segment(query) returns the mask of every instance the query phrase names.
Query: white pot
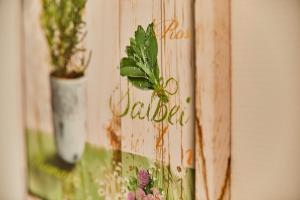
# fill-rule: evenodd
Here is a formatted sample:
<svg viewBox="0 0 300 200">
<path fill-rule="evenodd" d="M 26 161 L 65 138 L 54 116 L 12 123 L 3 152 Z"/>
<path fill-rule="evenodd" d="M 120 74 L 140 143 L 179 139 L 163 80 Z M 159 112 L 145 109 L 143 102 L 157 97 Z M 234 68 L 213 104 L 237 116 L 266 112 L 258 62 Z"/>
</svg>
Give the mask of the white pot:
<svg viewBox="0 0 300 200">
<path fill-rule="evenodd" d="M 55 135 L 55 140 L 57 152 L 60 157 L 65 161 L 72 164 L 79 160 L 84 150 L 86 130 L 86 81 L 85 77 L 82 77 L 74 79 L 69 79 L 59 78 L 51 76 L 50 79 L 51 90 L 53 119 L 53 123 Z"/>
</svg>

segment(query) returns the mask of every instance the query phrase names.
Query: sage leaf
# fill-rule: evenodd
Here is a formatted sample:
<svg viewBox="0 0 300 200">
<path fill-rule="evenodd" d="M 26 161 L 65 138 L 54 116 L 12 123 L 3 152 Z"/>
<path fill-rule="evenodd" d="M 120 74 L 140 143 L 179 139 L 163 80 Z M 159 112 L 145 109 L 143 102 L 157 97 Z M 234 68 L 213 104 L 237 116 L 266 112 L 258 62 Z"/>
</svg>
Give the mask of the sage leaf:
<svg viewBox="0 0 300 200">
<path fill-rule="evenodd" d="M 127 67 L 122 67 L 120 68 L 120 72 L 121 76 L 135 77 L 139 77 L 146 78 L 146 76 L 145 72 L 143 72 L 140 68 L 136 67 L 126 66 Z"/>
<path fill-rule="evenodd" d="M 129 58 L 122 58 L 120 64 L 121 69 L 122 67 L 126 67 L 130 66 L 133 67 L 131 66 L 136 66 L 136 63 L 133 59 Z"/>
<path fill-rule="evenodd" d="M 146 42 L 147 48 L 147 53 L 151 67 L 153 68 L 156 67 L 157 62 L 157 58 L 158 48 L 156 37 L 153 28 L 153 23 L 149 25 L 147 29 L 147 33 L 148 37 Z"/>
<path fill-rule="evenodd" d="M 128 79 L 132 84 L 133 85 L 138 88 L 144 90 L 151 90 L 149 89 L 153 90 L 154 89 L 152 84 L 148 80 L 144 78 L 128 77 Z"/>
</svg>

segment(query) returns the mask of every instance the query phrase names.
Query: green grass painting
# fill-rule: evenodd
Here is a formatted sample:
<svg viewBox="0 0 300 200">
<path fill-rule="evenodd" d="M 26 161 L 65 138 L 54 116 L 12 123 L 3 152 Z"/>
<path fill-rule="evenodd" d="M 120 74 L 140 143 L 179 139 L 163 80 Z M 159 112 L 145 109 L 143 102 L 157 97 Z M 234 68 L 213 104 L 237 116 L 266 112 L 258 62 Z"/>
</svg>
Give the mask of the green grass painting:
<svg viewBox="0 0 300 200">
<path fill-rule="evenodd" d="M 165 195 L 165 199 L 170 200 L 176 200 L 181 199 L 186 200 L 190 200 L 194 199 L 194 169 L 182 169 L 181 176 L 176 175 L 172 171 L 169 166 L 164 166 L 160 163 L 151 160 L 145 157 L 124 152 L 110 150 L 93 146 L 93 145 L 86 143 L 85 147 L 85 151 L 80 161 L 74 166 L 66 164 L 56 157 L 54 141 L 51 135 L 39 131 L 27 130 L 27 139 L 28 169 L 28 189 L 31 194 L 42 199 L 53 200 L 120 200 L 127 199 L 128 187 L 128 182 L 130 177 L 136 176 L 137 170 L 140 169 L 152 170 L 157 181 L 162 188 Z"/>
</svg>

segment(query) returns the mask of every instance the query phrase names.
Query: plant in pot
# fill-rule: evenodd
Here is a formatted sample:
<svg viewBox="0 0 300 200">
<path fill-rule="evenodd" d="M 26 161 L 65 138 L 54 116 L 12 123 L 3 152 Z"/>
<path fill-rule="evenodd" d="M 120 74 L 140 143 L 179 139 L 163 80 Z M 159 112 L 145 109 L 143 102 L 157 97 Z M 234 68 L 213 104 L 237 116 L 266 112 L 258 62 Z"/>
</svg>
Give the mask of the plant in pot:
<svg viewBox="0 0 300 200">
<path fill-rule="evenodd" d="M 57 152 L 60 158 L 69 163 L 73 164 L 80 158 L 84 150 L 86 130 L 86 84 L 85 71 L 89 63 L 91 56 L 91 51 L 87 52 L 83 45 L 83 41 L 88 32 L 84 30 L 86 24 L 83 20 L 83 13 L 87 0 L 42 0 L 42 5 L 41 22 L 49 49 L 52 69 L 50 73 L 51 101 L 52 105 L 53 125 Z"/>
</svg>

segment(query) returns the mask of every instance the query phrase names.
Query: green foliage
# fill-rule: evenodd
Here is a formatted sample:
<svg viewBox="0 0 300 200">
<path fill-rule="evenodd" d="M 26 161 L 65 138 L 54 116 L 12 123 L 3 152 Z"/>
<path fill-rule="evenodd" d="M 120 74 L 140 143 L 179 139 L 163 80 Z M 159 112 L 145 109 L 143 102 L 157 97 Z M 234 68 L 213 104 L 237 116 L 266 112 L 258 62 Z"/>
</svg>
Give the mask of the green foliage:
<svg viewBox="0 0 300 200">
<path fill-rule="evenodd" d="M 195 187 L 194 188 L 195 173 L 195 169 L 185 168 L 181 168 L 179 173 L 171 170 L 170 166 L 165 166 L 160 162 L 154 162 L 150 159 L 146 157 L 134 154 L 123 152 L 121 153 L 122 161 L 121 163 L 114 164 L 114 155 L 115 151 L 103 148 L 98 148 L 86 142 L 85 151 L 79 163 L 72 169 L 66 169 L 61 167 L 57 161 L 55 163 L 55 142 L 52 135 L 44 132 L 26 129 L 26 140 L 28 149 L 27 153 L 28 159 L 28 187 L 32 195 L 37 195 L 44 199 L 70 199 L 75 200 L 90 199 L 94 200 L 115 199 L 126 199 L 124 198 L 116 198 L 123 194 L 126 196 L 128 191 L 135 191 L 138 186 L 137 174 L 139 169 L 148 169 L 151 181 L 145 189 L 147 193 L 151 192 L 148 188 L 153 187 L 157 188 L 166 200 L 176 200 L 181 199 L 190 200 L 194 199 Z M 121 168 L 114 167 L 114 165 L 119 167 Z"/>
<path fill-rule="evenodd" d="M 137 178 L 133 177 L 129 177 L 128 186 L 127 184 L 127 189 L 130 191 L 135 191 L 138 187 L 138 182 Z"/>
<path fill-rule="evenodd" d="M 77 77 L 82 76 L 89 63 L 91 56 L 91 52 L 89 52 L 87 56 L 86 49 L 83 47 L 82 42 L 87 34 L 87 31 L 83 30 L 86 24 L 83 20 L 82 16 L 87 0 L 42 0 L 42 4 L 41 23 L 43 28 L 50 52 L 51 61 L 54 68 L 52 73 L 56 76 L 65 77 Z"/>
<path fill-rule="evenodd" d="M 138 27 L 133 38 L 130 39 L 130 45 L 126 47 L 126 51 L 127 57 L 122 57 L 120 64 L 120 76 L 127 76 L 128 80 L 136 87 L 143 90 L 153 90 L 155 95 L 156 95 L 164 102 L 168 101 L 168 97 L 161 82 L 159 67 L 157 61 L 158 47 L 157 40 L 155 35 L 153 22 L 148 25 L 146 32 L 142 26 L 138 26 Z"/>
</svg>

